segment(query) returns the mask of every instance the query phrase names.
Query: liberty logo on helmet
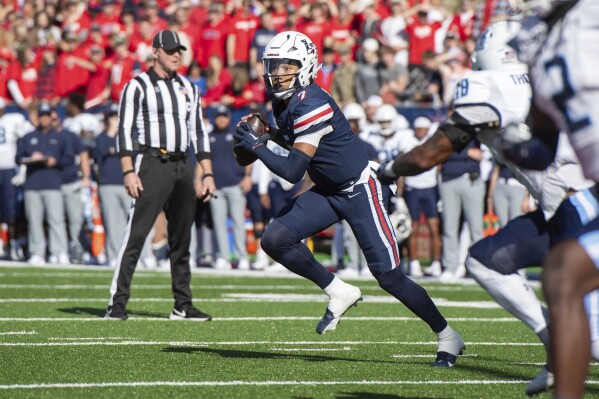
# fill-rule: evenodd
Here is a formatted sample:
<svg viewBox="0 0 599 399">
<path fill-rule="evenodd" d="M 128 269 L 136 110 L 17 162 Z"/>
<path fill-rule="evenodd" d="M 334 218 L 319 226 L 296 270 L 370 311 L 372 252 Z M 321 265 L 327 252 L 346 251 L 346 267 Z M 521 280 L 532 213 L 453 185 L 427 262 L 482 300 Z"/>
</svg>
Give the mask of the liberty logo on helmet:
<svg viewBox="0 0 599 399">
<path fill-rule="evenodd" d="M 307 54 L 314 54 L 316 50 L 315 49 L 315 45 L 312 43 L 307 43 L 309 42 L 305 39 L 301 39 L 301 42 L 306 46 L 306 50 Z"/>
</svg>

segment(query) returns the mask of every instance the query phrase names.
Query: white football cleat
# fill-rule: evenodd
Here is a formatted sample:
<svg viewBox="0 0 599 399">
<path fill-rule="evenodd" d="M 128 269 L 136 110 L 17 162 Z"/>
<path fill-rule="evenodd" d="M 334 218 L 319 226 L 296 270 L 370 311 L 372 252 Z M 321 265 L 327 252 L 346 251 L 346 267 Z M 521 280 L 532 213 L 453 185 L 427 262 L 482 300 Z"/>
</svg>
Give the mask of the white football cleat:
<svg viewBox="0 0 599 399">
<path fill-rule="evenodd" d="M 337 278 L 335 278 L 331 284 L 325 289 L 330 299 L 325 314 L 317 325 L 316 330 L 317 334 L 323 334 L 329 331 L 335 330 L 342 316 L 353 306 L 357 306 L 357 302 L 362 300 L 362 296 L 361 291 L 358 287 L 348 284 Z"/>
<path fill-rule="evenodd" d="M 438 347 L 436 360 L 431 365 L 435 367 L 453 367 L 457 361 L 457 357 L 462 354 L 465 348 L 465 344 L 460 334 L 454 330 L 448 325 L 445 330 L 438 334 Z"/>
<path fill-rule="evenodd" d="M 525 389 L 525 393 L 529 396 L 537 395 L 538 394 L 550 390 L 554 385 L 554 374 L 548 370 L 546 364 L 537 375 L 532 381 L 528 383 Z"/>
</svg>

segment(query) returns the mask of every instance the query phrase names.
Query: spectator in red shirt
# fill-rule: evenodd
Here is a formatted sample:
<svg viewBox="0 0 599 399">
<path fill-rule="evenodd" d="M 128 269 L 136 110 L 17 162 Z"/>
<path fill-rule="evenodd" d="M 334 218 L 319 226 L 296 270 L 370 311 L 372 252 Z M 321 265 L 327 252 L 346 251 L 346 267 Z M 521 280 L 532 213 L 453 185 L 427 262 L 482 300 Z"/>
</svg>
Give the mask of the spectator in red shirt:
<svg viewBox="0 0 599 399">
<path fill-rule="evenodd" d="M 96 24 L 97 23 L 92 23 L 85 47 L 91 48 L 93 46 L 100 46 L 105 50 L 108 46 L 108 41 L 107 37 L 103 36 L 102 34 L 100 25 Z"/>
<path fill-rule="evenodd" d="M 196 53 L 195 58 L 203 69 L 208 68 L 209 60 L 211 56 L 218 56 L 221 60 L 225 60 L 227 66 L 226 57 L 227 52 L 225 50 L 228 44 L 231 27 L 224 14 L 224 5 L 221 3 L 214 3 L 209 7 L 208 19 L 202 27 L 200 35 L 197 42 Z"/>
<path fill-rule="evenodd" d="M 338 7 L 338 16 L 334 18 L 331 24 L 331 30 L 330 32 L 332 40 L 332 48 L 337 51 L 340 48 L 344 48 L 348 47 L 353 48 L 355 45 L 355 40 L 353 26 L 353 16 L 350 12 L 348 4 L 340 3 Z"/>
<path fill-rule="evenodd" d="M 10 66 L 8 85 L 9 92 L 14 102 L 24 109 L 28 107 L 32 102 L 34 98 L 36 90 L 38 77 L 38 64 L 37 55 L 30 47 L 23 47 L 17 51 L 17 62 L 12 62 Z"/>
<path fill-rule="evenodd" d="M 273 24 L 275 29 L 279 32 L 287 30 L 288 14 L 288 10 L 287 5 L 285 0 L 273 0 L 270 12 Z"/>
<path fill-rule="evenodd" d="M 64 97 L 73 92 L 79 91 L 83 92 L 89 78 L 89 71 L 79 64 L 80 59 L 84 60 L 88 57 L 84 50 L 79 44 L 78 39 L 76 34 L 67 31 L 63 36 L 63 41 L 60 42 L 61 52 L 58 58 L 57 83 L 57 96 Z"/>
<path fill-rule="evenodd" d="M 298 25 L 297 30 L 309 37 L 319 50 L 320 49 L 332 46 L 333 42 L 331 35 L 331 23 L 330 14 L 327 7 L 327 4 L 323 3 L 313 3 L 310 7 L 309 19 L 299 24 Z M 319 54 L 319 59 L 322 59 L 320 52 Z"/>
<path fill-rule="evenodd" d="M 138 61 L 143 62 L 150 56 L 152 55 L 152 40 L 154 35 L 153 28 L 150 21 L 146 16 L 140 19 L 138 24 L 138 28 L 134 34 L 130 38 L 130 44 L 129 48 L 133 54 L 134 54 Z"/>
<path fill-rule="evenodd" d="M 248 106 L 252 100 L 253 94 L 250 85 L 249 73 L 247 67 L 243 65 L 237 65 L 232 68 L 231 84 L 225 88 L 225 92 L 219 99 L 220 104 L 236 108 Z"/>
<path fill-rule="evenodd" d="M 110 97 L 113 102 L 119 102 L 121 91 L 127 83 L 141 72 L 141 63 L 132 55 L 128 49 L 128 41 L 126 37 L 120 34 L 114 36 L 112 40 L 112 46 L 114 54 L 111 60 L 111 69 L 109 86 L 111 91 L 110 93 Z"/>
<path fill-rule="evenodd" d="M 152 35 L 157 33 L 162 30 L 169 28 L 167 21 L 160 16 L 159 12 L 160 10 L 156 1 L 157 0 L 146 0 L 144 9 L 145 11 L 145 15 L 148 19 L 152 28 L 153 28 Z"/>
<path fill-rule="evenodd" d="M 128 37 L 132 37 L 136 30 L 137 30 L 136 15 L 134 11 L 129 9 L 125 9 L 121 16 L 121 32 Z"/>
<path fill-rule="evenodd" d="M 10 95 L 7 88 L 7 84 L 10 76 L 9 73 L 9 67 L 12 61 L 14 63 L 14 56 L 12 52 L 13 51 L 6 47 L 0 47 L 0 98 L 6 102 L 10 102 Z"/>
<path fill-rule="evenodd" d="M 196 25 L 190 22 L 190 9 L 185 7 L 181 7 L 183 8 L 178 8 L 174 14 L 174 20 L 181 25 L 180 31 L 186 34 L 190 41 L 190 49 L 195 49 L 197 44 L 196 41 L 199 36 L 201 29 L 201 25 Z M 192 55 L 191 50 L 189 53 Z"/>
<path fill-rule="evenodd" d="M 417 12 L 416 18 L 411 17 L 406 28 L 409 39 L 409 52 L 408 61 L 410 66 L 419 66 L 423 64 L 422 55 L 427 51 L 435 51 L 435 34 L 437 30 L 441 28 L 442 24 L 438 21 L 432 22 L 428 22 L 427 18 L 428 12 L 423 8 Z"/>
<path fill-rule="evenodd" d="M 461 0 L 460 5 L 460 12 L 455 15 L 452 20 L 448 29 L 450 31 L 454 32 L 459 35 L 459 39 L 463 44 L 466 40 L 466 39 L 472 36 L 474 24 L 474 17 L 475 15 L 472 0 Z"/>
<path fill-rule="evenodd" d="M 335 53 L 333 49 L 325 46 L 322 50 L 322 66 L 317 75 L 314 81 L 324 90 L 331 94 L 332 84 L 335 68 Z"/>
<path fill-rule="evenodd" d="M 76 0 L 68 0 L 65 6 L 61 11 L 63 32 L 68 31 L 75 34 L 80 35 L 80 37 L 86 37 L 91 24 L 91 20 L 87 12 L 87 3 Z"/>
<path fill-rule="evenodd" d="M 102 3 L 101 13 L 98 14 L 94 20 L 94 22 L 100 26 L 101 33 L 106 37 L 110 36 L 110 35 L 121 31 L 121 8 L 119 4 L 114 0 L 102 0 L 101 5 Z"/>
<path fill-rule="evenodd" d="M 220 98 L 225 94 L 231 84 L 231 76 L 225 67 L 222 58 L 216 55 L 214 55 L 209 58 L 209 65 L 207 69 L 207 91 L 203 99 L 202 106 L 215 106 L 219 105 Z"/>
<path fill-rule="evenodd" d="M 233 28 L 230 41 L 231 45 L 227 48 L 232 50 L 232 54 L 228 54 L 229 63 L 229 67 L 236 65 L 242 65 L 249 70 L 249 51 L 254 34 L 260 24 L 259 18 L 253 14 L 251 8 L 252 0 L 243 0 L 241 9 L 237 10 L 232 18 L 231 24 Z"/>
<path fill-rule="evenodd" d="M 89 60 L 92 68 L 88 84 L 86 88 L 85 95 L 86 101 L 83 108 L 88 109 L 100 105 L 106 102 L 110 96 L 110 89 L 108 85 L 111 72 L 111 62 L 105 59 L 105 53 L 104 48 L 97 46 L 92 46 L 89 51 Z"/>
</svg>

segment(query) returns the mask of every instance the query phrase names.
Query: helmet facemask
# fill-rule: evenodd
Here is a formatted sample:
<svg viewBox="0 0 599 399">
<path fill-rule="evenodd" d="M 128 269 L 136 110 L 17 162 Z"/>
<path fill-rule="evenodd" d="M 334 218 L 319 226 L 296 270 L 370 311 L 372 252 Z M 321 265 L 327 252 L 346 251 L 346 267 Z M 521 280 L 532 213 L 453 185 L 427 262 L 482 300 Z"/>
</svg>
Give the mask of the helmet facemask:
<svg viewBox="0 0 599 399">
<path fill-rule="evenodd" d="M 290 97 L 297 89 L 302 87 L 299 83 L 299 76 L 302 66 L 299 61 L 285 58 L 271 58 L 263 60 L 265 73 L 263 76 L 266 84 L 267 90 L 277 98 L 280 99 L 284 99 Z M 291 66 L 299 67 L 296 72 L 288 72 Z M 286 88 L 283 88 L 283 84 L 287 83 L 288 81 L 290 85 Z"/>
</svg>

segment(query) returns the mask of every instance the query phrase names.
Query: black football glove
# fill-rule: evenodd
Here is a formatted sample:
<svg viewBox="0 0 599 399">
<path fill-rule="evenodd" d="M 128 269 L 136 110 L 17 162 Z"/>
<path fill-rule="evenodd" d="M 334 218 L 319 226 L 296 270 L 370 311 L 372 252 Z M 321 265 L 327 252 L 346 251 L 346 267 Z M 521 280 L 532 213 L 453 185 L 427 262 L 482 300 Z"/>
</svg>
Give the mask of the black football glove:
<svg viewBox="0 0 599 399">
<path fill-rule="evenodd" d="M 394 160 L 388 160 L 381 163 L 380 167 L 377 169 L 376 174 L 378 179 L 382 184 L 389 185 L 394 183 L 399 177 L 392 169 L 393 164 Z"/>
<path fill-rule="evenodd" d="M 252 152 L 257 147 L 266 143 L 271 136 L 267 133 L 263 134 L 265 135 L 260 136 L 254 131 L 249 123 L 243 120 L 237 127 L 235 131 L 234 136 L 239 142 L 233 148 L 242 148 L 248 151 Z"/>
</svg>

